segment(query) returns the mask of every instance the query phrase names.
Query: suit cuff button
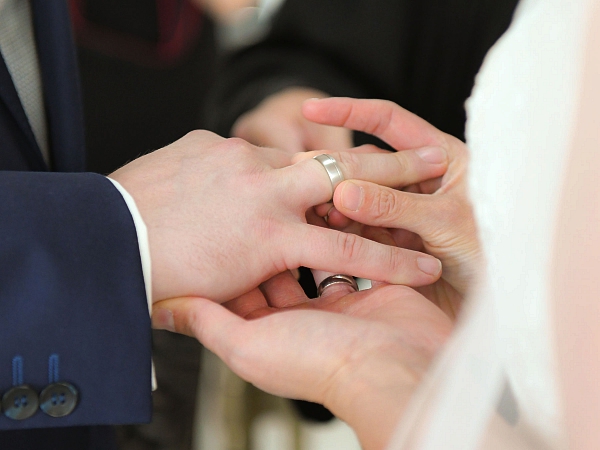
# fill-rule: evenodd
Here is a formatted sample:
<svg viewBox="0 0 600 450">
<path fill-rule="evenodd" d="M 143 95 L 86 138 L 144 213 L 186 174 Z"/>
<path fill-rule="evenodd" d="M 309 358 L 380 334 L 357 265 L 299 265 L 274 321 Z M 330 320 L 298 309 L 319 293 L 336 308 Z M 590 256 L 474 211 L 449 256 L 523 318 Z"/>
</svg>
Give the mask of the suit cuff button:
<svg viewBox="0 0 600 450">
<path fill-rule="evenodd" d="M 44 388 L 40 394 L 39 399 L 40 409 L 46 414 L 52 417 L 63 417 L 69 415 L 75 408 L 78 402 L 78 391 L 72 384 L 65 382 L 59 382 L 48 385 Z"/>
<path fill-rule="evenodd" d="M 37 393 L 30 387 L 26 385 L 20 385 L 12 388 L 3 395 L 1 403 L 3 414 L 7 417 L 14 420 L 21 420 L 28 419 L 36 413 L 39 403 Z"/>
</svg>

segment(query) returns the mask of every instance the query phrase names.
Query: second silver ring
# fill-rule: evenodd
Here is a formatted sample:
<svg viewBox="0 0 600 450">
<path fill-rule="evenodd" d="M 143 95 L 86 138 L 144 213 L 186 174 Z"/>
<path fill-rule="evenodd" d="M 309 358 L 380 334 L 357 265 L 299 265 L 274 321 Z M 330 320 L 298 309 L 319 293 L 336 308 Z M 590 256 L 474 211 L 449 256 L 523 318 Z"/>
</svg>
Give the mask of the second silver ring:
<svg viewBox="0 0 600 450">
<path fill-rule="evenodd" d="M 354 277 L 344 274 L 335 274 L 324 279 L 319 285 L 317 291 L 317 296 L 320 297 L 327 288 L 333 285 L 338 284 L 345 284 L 350 286 L 356 293 L 359 289 L 358 285 Z"/>
</svg>

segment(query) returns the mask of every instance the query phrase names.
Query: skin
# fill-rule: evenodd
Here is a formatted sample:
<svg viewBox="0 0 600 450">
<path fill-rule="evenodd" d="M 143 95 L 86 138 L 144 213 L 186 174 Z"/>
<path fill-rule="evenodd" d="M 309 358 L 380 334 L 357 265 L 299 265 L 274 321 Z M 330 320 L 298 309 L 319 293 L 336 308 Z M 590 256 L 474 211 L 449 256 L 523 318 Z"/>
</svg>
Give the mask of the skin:
<svg viewBox="0 0 600 450">
<path fill-rule="evenodd" d="M 463 269 L 464 264 L 476 265 L 478 246 L 465 186 L 466 149 L 463 144 L 389 102 L 326 99 L 306 101 L 302 110 L 304 115 L 314 121 L 369 132 L 383 139 L 399 151 L 395 153 L 382 152 L 370 146 L 333 154 L 347 178 L 355 178 L 340 185 L 334 195 L 334 206 L 317 206 L 309 220 L 327 226 L 322 217 L 328 214 L 329 225 L 360 232 L 378 241 L 421 248 L 441 255 L 449 267 L 442 286 L 426 289 L 427 297 L 405 286 L 394 286 L 378 283 L 370 290 L 354 293 L 344 286 L 331 287 L 317 300 L 309 301 L 290 274 L 278 275 L 257 289 L 224 304 L 224 308 L 204 299 L 191 297 L 167 300 L 154 305 L 153 326 L 193 336 L 223 359 L 239 375 L 269 393 L 322 403 L 353 427 L 364 449 L 383 449 L 432 360 L 451 332 L 455 311 L 475 269 Z M 423 162 L 448 165 L 437 179 L 424 178 L 419 171 Z M 355 183 L 362 191 L 362 199 L 349 209 L 343 188 Z M 312 154 L 296 155 L 295 161 L 311 161 Z M 449 235 L 444 235 L 444 224 L 457 226 Z M 505 427 L 494 422 L 491 429 L 506 433 Z M 349 219 L 359 220 L 369 225 L 359 227 Z M 410 192 L 396 190 L 407 185 Z M 360 182 L 358 178 L 369 179 L 370 183 Z"/>
<path fill-rule="evenodd" d="M 384 286 L 354 294 L 333 288 L 316 301 L 307 303 L 298 288 L 282 275 L 255 290 L 220 307 L 204 299 L 180 298 L 159 303 L 155 311 L 155 325 L 195 336 L 227 362 L 237 373 L 271 393 L 322 402 L 354 427 L 365 449 L 384 449 L 393 427 L 433 356 L 450 333 L 453 324 L 434 304 L 415 291 L 401 286 Z M 600 214 L 594 201 L 600 194 L 596 177 L 600 164 L 597 150 L 600 145 L 597 123 L 600 92 L 596 78 L 600 68 L 600 53 L 597 45 L 590 45 L 579 121 L 573 142 L 561 209 L 555 251 L 552 295 L 561 381 L 570 448 L 578 450 L 600 447 L 600 431 L 596 423 L 600 412 L 600 392 L 598 388 L 600 333 L 597 325 L 598 309 L 597 257 L 600 247 L 597 230 Z M 447 139 L 438 131 L 393 105 L 344 99 L 306 102 L 303 113 L 314 121 L 363 130 L 381 136 L 398 150 L 426 146 L 440 146 L 448 152 L 450 162 L 447 174 L 436 183 L 421 183 L 410 192 L 394 191 L 357 181 L 347 181 L 362 187 L 362 201 L 354 202 L 355 207 L 347 207 L 343 185 L 335 192 L 334 202 L 337 210 L 349 218 L 388 228 L 408 230 L 419 235 L 423 246 L 456 266 L 444 279 L 459 293 L 467 286 L 478 260 L 477 241 L 459 239 L 442 231 L 441 239 L 427 223 L 432 217 L 444 221 L 423 206 L 429 203 L 432 210 L 439 206 L 467 236 L 471 236 L 467 210 L 461 210 L 465 195 L 462 145 Z M 542 448 L 541 443 L 525 438 L 495 415 L 480 446 L 486 449 L 514 448 L 523 449 Z M 600 27 L 591 27 L 594 38 L 588 42 L 598 42 Z M 596 7 L 592 23 L 600 22 L 600 8 Z M 410 206 L 417 217 L 406 217 Z M 432 194 L 428 200 L 417 192 Z M 408 242 L 405 232 L 398 238 Z M 329 221 L 336 220 L 329 210 Z M 385 217 L 392 212 L 394 221 Z"/>
<path fill-rule="evenodd" d="M 378 284 L 374 289 L 350 294 L 345 286 L 329 288 L 319 300 L 309 302 L 290 275 L 280 275 L 247 294 L 226 303 L 224 308 L 204 299 L 186 298 L 168 300 L 157 304 L 153 318 L 155 326 L 194 336 L 222 358 L 240 376 L 273 394 L 321 402 L 353 427 L 365 449 L 381 449 L 385 447 L 412 394 L 453 328 L 452 320 L 442 310 L 438 296 L 431 301 L 411 288 Z M 459 292 L 459 286 L 467 286 L 478 260 L 478 248 L 469 208 L 461 207 L 466 201 L 463 147 L 400 108 L 380 102 L 328 99 L 307 102 L 305 114 L 313 119 L 373 132 L 400 150 L 396 157 L 415 147 L 444 149 L 449 158 L 448 172 L 439 180 L 417 183 L 406 192 L 351 180 L 363 189 L 362 199 L 346 212 L 350 218 L 388 229 L 390 236 L 408 243 L 406 231 L 395 236 L 395 230 L 408 230 L 419 235 L 423 247 L 443 260 L 456 261 L 458 269 L 444 274 L 444 281 Z M 581 172 L 580 167 L 600 167 L 600 158 L 591 157 L 600 143 L 594 118 L 600 99 L 592 76 L 587 78 L 588 90 L 576 139 L 562 208 L 553 292 L 556 311 L 559 358 L 571 445 L 575 449 L 597 448 L 600 442 L 594 419 L 598 416 L 597 351 L 599 344 L 596 315 L 598 293 L 594 263 L 600 244 L 588 231 L 598 223 L 598 208 L 591 207 L 587 200 L 598 191 L 594 170 Z M 540 443 L 494 416 L 484 437 L 481 448 L 542 448 Z M 369 171 L 377 150 L 367 148 L 334 155 L 347 172 L 353 167 Z M 392 164 L 373 163 L 379 170 L 379 179 L 394 187 Z M 337 213 L 345 209 L 343 183 L 333 196 Z M 429 220 L 441 221 L 441 235 L 426 226 Z M 444 234 L 444 220 L 453 225 L 449 234 Z M 442 208 L 447 218 L 426 209 Z M 597 73 L 598 57 L 592 60 L 592 73 Z M 336 221 L 329 206 L 329 222 Z M 410 209 L 416 218 L 401 213 Z M 348 226 L 340 216 L 339 226 Z M 461 239 L 458 231 L 472 239 Z"/>
<path fill-rule="evenodd" d="M 287 151 L 291 154 L 308 150 L 328 149 L 333 150 L 344 150 L 352 147 L 352 132 L 347 129 L 319 124 L 309 120 L 302 113 L 303 102 L 308 99 L 329 97 L 326 93 L 315 89 L 300 87 L 291 87 L 278 92 L 266 98 L 253 109 L 242 115 L 235 123 L 231 131 L 232 136 L 240 137 L 254 144 L 264 146 L 279 148 Z"/>
<path fill-rule="evenodd" d="M 214 19 L 218 22 L 227 23 L 234 18 L 235 13 L 244 8 L 257 6 L 257 0 L 192 0 L 192 3 L 196 5 L 200 10 L 208 13 Z"/>
<path fill-rule="evenodd" d="M 422 147 L 420 151 L 434 162 L 449 159 L 448 174 L 440 180 L 433 180 L 408 186 L 385 183 L 369 184 L 344 184 L 347 189 L 357 186 L 363 193 L 360 209 L 339 204 L 326 203 L 315 208 L 316 215 L 325 218 L 325 223 L 314 216 L 308 217 L 311 223 L 357 234 L 381 243 L 427 252 L 441 259 L 444 267 L 444 277 L 437 283 L 422 288 L 422 292 L 450 314 L 455 315 L 476 270 L 479 253 L 474 221 L 466 193 L 466 169 L 469 155 L 464 144 L 390 102 L 376 101 L 356 101 L 341 103 L 343 99 L 327 99 L 327 93 L 304 87 L 292 87 L 271 95 L 252 110 L 241 116 L 232 128 L 232 134 L 259 145 L 268 145 L 293 152 L 318 151 L 294 156 L 296 161 L 325 152 L 353 167 L 377 166 L 381 170 L 407 170 L 403 165 L 385 166 L 377 156 L 359 157 L 358 154 L 388 154 L 371 146 L 364 146 L 348 151 L 352 144 L 352 130 L 363 131 L 380 137 L 398 151 Z M 349 189 L 339 190 L 341 199 L 351 206 L 358 201 Z M 317 282 L 332 273 L 316 271 Z M 415 194 L 428 193 L 436 196 L 407 196 L 407 192 Z M 385 184 L 393 189 L 383 189 L 376 184 Z M 387 124 L 380 122 L 381 118 L 393 120 Z M 351 224 L 351 218 L 363 225 Z M 411 214 L 402 214 L 410 208 Z M 397 188 L 404 188 L 405 192 L 400 192 Z"/>
<path fill-rule="evenodd" d="M 266 391 L 279 396 L 303 399 L 324 404 L 336 415 L 353 427 L 364 449 L 384 449 L 411 396 L 434 356 L 449 336 L 453 324 L 449 317 L 425 297 L 408 287 L 387 285 L 356 293 L 343 286 L 328 288 L 317 301 L 309 301 L 292 275 L 288 272 L 273 278 L 254 291 L 224 304 L 225 308 L 203 299 L 185 298 L 166 300 L 154 305 L 153 325 L 195 337 L 225 361 L 238 375 Z"/>
<path fill-rule="evenodd" d="M 390 145 L 401 154 L 411 149 L 422 152 L 424 158 L 432 161 L 441 160 L 440 152 L 447 156 L 448 169 L 442 177 L 413 184 L 402 190 L 390 183 L 383 186 L 375 181 L 346 180 L 339 185 L 334 195 L 333 204 L 316 207 L 316 214 L 327 217 L 329 227 L 352 231 L 379 242 L 426 252 L 439 258 L 443 265 L 443 276 L 439 282 L 419 290 L 450 314 L 455 315 L 464 296 L 478 271 L 481 256 L 474 218 L 467 191 L 468 150 L 463 142 L 437 129 L 425 121 L 391 102 L 379 100 L 361 100 L 345 98 L 318 99 L 305 101 L 302 111 L 306 118 L 319 123 L 361 131 L 375 135 Z M 402 165 L 385 167 L 377 158 L 384 158 L 386 153 L 368 146 L 360 153 L 327 152 L 348 167 L 380 167 L 372 170 L 405 172 L 408 168 Z M 295 160 L 303 160 L 323 151 L 296 155 Z M 364 225 L 357 228 L 353 221 Z"/>
<path fill-rule="evenodd" d="M 223 302 L 247 292 L 278 273 L 304 265 L 309 265 L 318 269 L 347 273 L 393 283 L 420 286 L 434 282 L 440 276 L 441 264 L 433 257 L 412 251 L 390 247 L 349 234 L 306 224 L 306 210 L 331 198 L 331 184 L 321 164 L 312 159 L 290 166 L 290 156 L 283 151 L 256 147 L 238 139 L 225 139 L 207 131 L 195 131 L 166 147 L 136 160 L 110 175 L 132 195 L 147 226 L 152 264 L 152 290 L 154 302 L 172 297 L 197 296 Z M 446 168 L 446 163 L 431 164 L 415 156 L 414 152 L 405 154 L 419 166 L 413 172 L 404 174 L 406 184 L 440 175 Z M 382 181 L 379 175 L 342 166 L 342 170 L 349 175 Z"/>
</svg>

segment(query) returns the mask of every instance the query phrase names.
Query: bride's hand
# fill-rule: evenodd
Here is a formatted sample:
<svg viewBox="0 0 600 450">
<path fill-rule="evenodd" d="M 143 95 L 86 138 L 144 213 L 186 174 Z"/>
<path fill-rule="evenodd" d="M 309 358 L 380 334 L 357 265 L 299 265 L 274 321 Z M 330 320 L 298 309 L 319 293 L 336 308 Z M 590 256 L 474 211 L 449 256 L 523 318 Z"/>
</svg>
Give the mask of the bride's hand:
<svg viewBox="0 0 600 450">
<path fill-rule="evenodd" d="M 467 193 L 466 175 L 468 159 L 468 150 L 463 142 L 437 129 L 422 119 L 391 102 L 379 100 L 362 100 L 343 98 L 328 98 L 306 101 L 303 106 L 303 114 L 309 119 L 318 123 L 345 127 L 375 135 L 402 153 L 408 149 L 421 149 L 426 158 L 441 158 L 435 151 L 441 149 L 446 153 L 448 166 L 445 174 L 441 177 L 416 184 L 402 190 L 395 189 L 364 181 L 348 180 L 339 185 L 334 196 L 334 209 L 320 208 L 320 215 L 328 214 L 328 226 L 338 229 L 346 229 L 350 224 L 350 219 L 373 227 L 363 228 L 361 234 L 374 240 L 426 252 L 440 259 L 443 266 L 442 279 L 433 285 L 418 289 L 448 312 L 455 311 L 472 281 L 480 263 L 480 251 L 473 214 Z M 376 165 L 376 155 L 362 155 L 354 153 L 330 153 L 334 158 L 342 160 L 348 166 L 354 164 L 348 159 L 354 159 L 360 164 Z M 314 156 L 315 152 L 309 152 L 306 156 L 298 155 L 297 159 Z M 386 172 L 393 168 L 380 166 L 379 171 Z M 397 172 L 411 168 L 396 167 Z M 383 233 L 380 227 L 390 231 Z"/>
<path fill-rule="evenodd" d="M 204 299 L 184 298 L 161 301 L 154 306 L 153 326 L 169 329 L 198 338 L 206 347 L 217 354 L 238 375 L 262 389 L 276 395 L 322 403 L 354 428 L 365 448 L 383 447 L 410 397 L 433 357 L 451 332 L 452 322 L 442 311 L 424 297 L 408 287 L 389 285 L 350 294 L 345 286 L 330 287 L 320 299 L 309 301 L 292 275 L 286 272 L 264 283 L 260 288 L 222 305 Z"/>
</svg>

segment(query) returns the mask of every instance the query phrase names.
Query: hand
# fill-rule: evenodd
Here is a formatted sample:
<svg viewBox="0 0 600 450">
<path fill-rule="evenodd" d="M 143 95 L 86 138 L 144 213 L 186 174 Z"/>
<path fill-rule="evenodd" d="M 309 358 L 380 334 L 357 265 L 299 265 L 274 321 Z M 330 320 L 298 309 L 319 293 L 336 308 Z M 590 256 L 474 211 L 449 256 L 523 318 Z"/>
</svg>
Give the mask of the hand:
<svg viewBox="0 0 600 450">
<path fill-rule="evenodd" d="M 257 0 L 192 0 L 192 3 L 198 7 L 201 10 L 208 13 L 217 23 L 229 23 L 235 15 L 235 13 L 245 8 L 257 6 Z"/>
<path fill-rule="evenodd" d="M 246 140 L 257 145 L 283 149 L 292 153 L 320 149 L 342 150 L 352 146 L 352 132 L 347 129 L 322 125 L 310 121 L 303 117 L 301 110 L 302 105 L 305 99 L 327 97 L 323 92 L 308 88 L 294 87 L 278 92 L 268 97 L 252 110 L 244 114 L 237 120 L 232 129 L 232 135 Z"/>
<path fill-rule="evenodd" d="M 389 285 L 350 294 L 345 286 L 328 288 L 321 298 L 309 302 L 298 284 L 288 272 L 274 278 L 248 294 L 224 304 L 229 310 L 202 299 L 187 298 L 166 300 L 155 305 L 153 317 L 154 325 L 196 337 L 221 358 L 241 377 L 272 394 L 322 403 L 354 428 L 365 449 L 385 447 L 408 401 L 433 357 L 446 340 L 452 329 L 452 321 L 422 295 L 407 287 Z"/>
<path fill-rule="evenodd" d="M 304 213 L 312 206 L 327 201 L 332 194 L 330 181 L 320 163 L 313 159 L 288 167 L 290 157 L 283 151 L 255 147 L 239 139 L 224 139 L 207 131 L 195 131 L 168 146 L 136 160 L 110 175 L 132 195 L 147 226 L 152 262 L 153 301 L 174 297 L 199 296 L 222 302 L 248 291 L 278 273 L 303 265 L 396 283 L 416 286 L 430 284 L 440 276 L 441 265 L 435 258 L 415 252 L 390 247 L 337 231 L 308 225 Z M 405 174 L 411 179 L 419 175 L 434 176 L 445 170 L 445 166 L 423 163 L 416 172 Z M 341 166 L 346 174 L 355 175 L 354 168 Z M 407 151 L 407 157 L 415 157 Z"/>
<path fill-rule="evenodd" d="M 339 185 L 334 196 L 335 210 L 329 212 L 329 225 L 340 229 L 349 226 L 348 220 L 343 220 L 342 215 L 363 224 L 390 229 L 393 243 L 417 250 L 422 250 L 441 259 L 443 266 L 443 279 L 434 285 L 421 289 L 431 297 L 435 297 L 441 306 L 450 311 L 456 309 L 460 300 L 470 285 L 479 266 L 480 251 L 473 214 L 468 197 L 466 175 L 468 160 L 468 150 L 463 142 L 438 130 L 423 120 L 391 102 L 375 100 L 359 100 L 340 98 L 306 101 L 302 109 L 305 117 L 316 122 L 363 131 L 379 137 L 401 153 L 412 148 L 441 148 L 446 152 L 448 159 L 448 170 L 442 177 L 413 185 L 408 192 L 377 185 L 366 181 L 346 181 Z M 380 165 L 380 172 L 386 172 L 391 169 L 381 164 L 382 156 L 374 155 L 353 155 L 353 165 Z M 333 157 L 344 159 L 344 155 L 333 153 Z M 386 238 L 385 233 L 379 233 L 380 237 Z M 407 170 L 399 166 L 396 170 Z M 414 233 L 420 237 L 416 241 Z"/>
</svg>

